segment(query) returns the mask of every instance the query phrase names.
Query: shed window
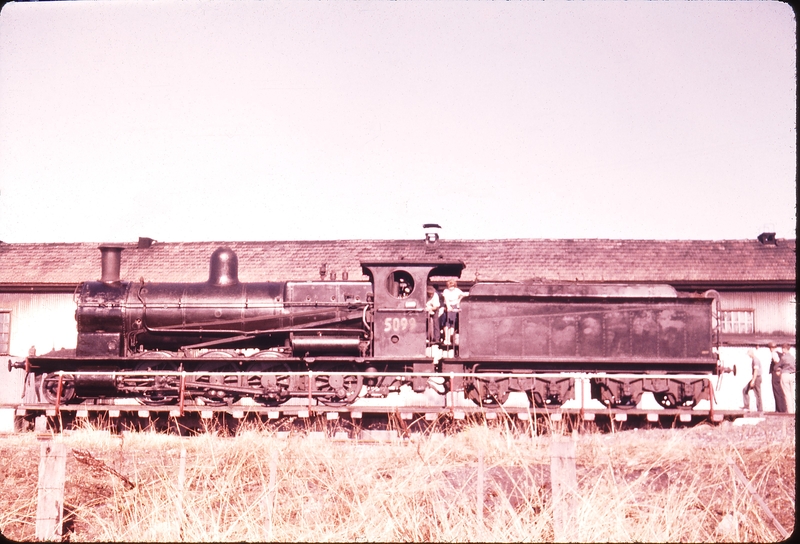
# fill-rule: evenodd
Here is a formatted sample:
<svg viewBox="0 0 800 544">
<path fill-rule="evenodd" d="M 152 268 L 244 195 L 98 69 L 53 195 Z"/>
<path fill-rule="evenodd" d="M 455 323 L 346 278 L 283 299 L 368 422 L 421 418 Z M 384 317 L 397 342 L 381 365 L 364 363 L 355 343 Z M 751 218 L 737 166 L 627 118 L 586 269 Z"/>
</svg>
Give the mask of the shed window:
<svg viewBox="0 0 800 544">
<path fill-rule="evenodd" d="M 0 310 L 0 355 L 9 355 L 10 330 L 10 320 L 11 312 L 8 310 Z"/>
<path fill-rule="evenodd" d="M 736 310 L 732 311 L 721 311 L 721 333 L 746 334 L 752 334 L 754 331 L 754 314 L 753 310 Z"/>
</svg>

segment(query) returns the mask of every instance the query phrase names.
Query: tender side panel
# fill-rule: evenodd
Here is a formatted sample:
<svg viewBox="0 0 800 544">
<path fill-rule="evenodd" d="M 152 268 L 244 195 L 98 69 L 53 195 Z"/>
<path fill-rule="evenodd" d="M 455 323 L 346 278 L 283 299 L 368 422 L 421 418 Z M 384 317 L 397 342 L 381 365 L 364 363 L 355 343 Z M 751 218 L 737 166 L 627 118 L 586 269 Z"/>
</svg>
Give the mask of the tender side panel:
<svg viewBox="0 0 800 544">
<path fill-rule="evenodd" d="M 489 296 L 470 294 L 463 304 L 460 338 L 460 356 L 467 358 L 539 358 L 548 357 L 590 361 L 603 359 L 669 361 L 703 358 L 712 359 L 711 300 L 706 299 L 615 297 L 505 296 L 495 293 Z"/>
</svg>

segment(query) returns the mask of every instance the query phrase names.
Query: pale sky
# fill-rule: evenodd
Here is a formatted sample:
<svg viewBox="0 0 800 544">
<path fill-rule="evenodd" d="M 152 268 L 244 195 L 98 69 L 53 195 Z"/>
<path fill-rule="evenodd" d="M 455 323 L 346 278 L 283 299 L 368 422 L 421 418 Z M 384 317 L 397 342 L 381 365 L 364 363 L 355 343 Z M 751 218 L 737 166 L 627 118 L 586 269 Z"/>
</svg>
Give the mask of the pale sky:
<svg viewBox="0 0 800 544">
<path fill-rule="evenodd" d="M 0 12 L 0 240 L 7 242 L 132 242 L 142 235 L 166 242 L 325 239 L 421 239 L 423 222 L 439 222 L 444 239 L 523 238 L 749 239 L 772 227 L 779 237 L 796 237 L 796 21 L 791 7 L 780 2 L 349 2 L 97 1 L 9 3 Z"/>
</svg>

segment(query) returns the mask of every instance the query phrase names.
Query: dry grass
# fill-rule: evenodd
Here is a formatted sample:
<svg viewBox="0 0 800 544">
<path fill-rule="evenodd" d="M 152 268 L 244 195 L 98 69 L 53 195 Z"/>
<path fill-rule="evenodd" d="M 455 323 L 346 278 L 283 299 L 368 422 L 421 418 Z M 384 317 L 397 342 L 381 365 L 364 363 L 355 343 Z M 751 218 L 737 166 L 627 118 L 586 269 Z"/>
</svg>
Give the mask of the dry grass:
<svg viewBox="0 0 800 544">
<path fill-rule="evenodd" d="M 67 459 L 66 503 L 72 541 L 520 541 L 552 541 L 554 536 L 550 473 L 550 435 L 538 436 L 500 426 L 474 424 L 455 434 L 417 437 L 396 443 L 368 444 L 324 440 L 299 433 L 284 438 L 265 428 L 243 429 L 232 439 L 209 433 L 188 439 L 145 432 L 116 435 L 89 429 L 58 438 L 73 450 L 83 450 L 136 484 L 132 490 L 112 471 L 81 463 L 71 454 Z M 570 541 L 778 541 L 781 536 L 725 461 L 731 456 L 788 531 L 793 531 L 795 519 L 795 446 L 794 421 L 773 419 L 756 427 L 698 426 L 693 428 L 580 434 L 576 439 L 578 494 L 574 510 L 567 512 Z M 35 526 L 38 444 L 33 433 L 0 438 L 0 531 L 11 540 L 32 540 Z M 484 462 L 484 513 L 477 512 L 477 459 Z M 180 449 L 186 450 L 184 489 L 179 484 Z M 271 469 L 274 473 L 275 493 L 270 490 Z"/>
</svg>

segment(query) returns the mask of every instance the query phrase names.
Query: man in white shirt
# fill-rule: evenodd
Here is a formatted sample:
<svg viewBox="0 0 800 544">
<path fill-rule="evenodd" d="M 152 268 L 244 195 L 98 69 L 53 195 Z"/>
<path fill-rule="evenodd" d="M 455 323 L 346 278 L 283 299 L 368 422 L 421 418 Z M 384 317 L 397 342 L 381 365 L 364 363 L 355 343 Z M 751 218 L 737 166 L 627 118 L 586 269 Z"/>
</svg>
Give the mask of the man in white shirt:
<svg viewBox="0 0 800 544">
<path fill-rule="evenodd" d="M 762 376 L 762 366 L 760 361 L 758 358 L 754 349 L 749 349 L 747 353 L 751 357 L 752 375 L 751 380 L 748 382 L 743 390 L 743 407 L 745 411 L 749 411 L 750 401 L 748 392 L 753 391 L 756 399 L 756 407 L 759 414 L 763 412 L 762 398 L 761 394 Z"/>
</svg>

